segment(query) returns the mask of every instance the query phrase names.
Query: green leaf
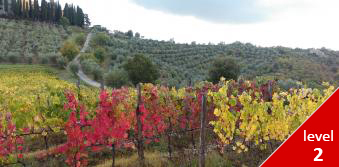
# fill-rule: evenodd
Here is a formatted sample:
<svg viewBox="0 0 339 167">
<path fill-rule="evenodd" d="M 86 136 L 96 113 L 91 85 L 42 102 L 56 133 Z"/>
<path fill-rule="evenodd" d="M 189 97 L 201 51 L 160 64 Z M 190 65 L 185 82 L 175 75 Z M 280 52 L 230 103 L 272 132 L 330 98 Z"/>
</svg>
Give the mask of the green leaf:
<svg viewBox="0 0 339 167">
<path fill-rule="evenodd" d="M 236 101 L 233 97 L 232 99 L 230 99 L 229 103 L 231 106 L 235 106 L 237 102 Z"/>
</svg>

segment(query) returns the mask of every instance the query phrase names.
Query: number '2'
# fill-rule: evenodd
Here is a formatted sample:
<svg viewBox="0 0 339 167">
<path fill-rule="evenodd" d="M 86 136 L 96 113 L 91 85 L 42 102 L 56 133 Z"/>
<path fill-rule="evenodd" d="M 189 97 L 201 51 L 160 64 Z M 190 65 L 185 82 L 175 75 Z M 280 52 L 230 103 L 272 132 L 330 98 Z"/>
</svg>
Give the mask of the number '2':
<svg viewBox="0 0 339 167">
<path fill-rule="evenodd" d="M 314 151 L 319 151 L 318 155 L 314 158 L 314 161 L 323 161 L 323 159 L 319 159 L 320 156 L 322 155 L 323 151 L 321 148 L 315 148 Z"/>
</svg>

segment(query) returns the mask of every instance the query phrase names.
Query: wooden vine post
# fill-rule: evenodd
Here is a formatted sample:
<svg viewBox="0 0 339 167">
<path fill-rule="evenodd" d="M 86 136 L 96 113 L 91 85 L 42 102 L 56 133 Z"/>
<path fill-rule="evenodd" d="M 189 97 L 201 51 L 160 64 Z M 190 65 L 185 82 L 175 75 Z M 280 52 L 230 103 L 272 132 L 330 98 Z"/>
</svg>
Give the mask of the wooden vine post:
<svg viewBox="0 0 339 167">
<path fill-rule="evenodd" d="M 195 148 L 196 150 L 196 146 L 194 138 L 194 130 L 193 132 L 192 127 L 190 127 L 192 131 L 191 134 L 191 142 L 193 147 L 192 150 L 193 155 L 194 153 Z M 189 120 L 189 113 L 192 114 L 193 114 L 191 109 L 187 106 L 187 103 L 185 103 L 185 104 L 184 108 L 185 106 L 186 115 L 186 119 Z M 189 88 L 192 88 L 192 80 L 193 79 L 189 78 L 188 85 Z"/>
<path fill-rule="evenodd" d="M 105 88 L 104 81 L 104 79 L 101 79 L 100 84 L 100 88 L 102 92 Z"/>
<path fill-rule="evenodd" d="M 141 115 L 140 108 L 139 108 L 142 102 L 141 95 L 141 86 L 139 83 L 137 86 L 137 95 L 138 99 L 136 112 L 137 122 L 137 126 L 138 130 L 137 135 L 137 141 L 138 157 L 140 164 L 140 166 L 145 166 L 144 150 L 143 141 L 142 132 L 142 128 Z"/>
<path fill-rule="evenodd" d="M 199 167 L 205 167 L 205 148 L 205 133 L 206 111 L 206 95 L 204 94 L 202 98 L 202 103 L 201 118 L 200 135 L 200 142 L 199 159 Z"/>
<path fill-rule="evenodd" d="M 171 117 L 167 118 L 169 119 L 169 123 L 168 138 L 168 147 L 169 157 L 171 161 L 172 159 L 172 153 L 171 140 L 172 126 Z"/>
<path fill-rule="evenodd" d="M 79 78 L 78 76 L 76 85 L 77 87 L 77 92 L 78 90 L 77 94 L 78 92 L 78 96 L 79 102 L 81 100 L 80 91 L 81 91 L 80 88 L 80 76 Z"/>
<path fill-rule="evenodd" d="M 115 144 L 112 144 L 112 167 L 115 167 Z"/>
</svg>

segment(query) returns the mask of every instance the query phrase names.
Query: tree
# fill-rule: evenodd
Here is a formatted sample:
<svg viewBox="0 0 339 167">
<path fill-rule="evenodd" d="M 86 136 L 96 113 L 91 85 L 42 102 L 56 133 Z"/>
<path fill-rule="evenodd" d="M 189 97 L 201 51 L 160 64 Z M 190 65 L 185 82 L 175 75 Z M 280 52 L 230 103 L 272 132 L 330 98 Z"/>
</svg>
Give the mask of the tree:
<svg viewBox="0 0 339 167">
<path fill-rule="evenodd" d="M 32 0 L 29 0 L 29 18 L 31 18 L 32 20 L 33 16 L 33 7 Z"/>
<path fill-rule="evenodd" d="M 29 5 L 27 1 L 25 4 L 24 2 L 24 16 L 25 18 L 29 18 Z"/>
<path fill-rule="evenodd" d="M 59 21 L 59 25 L 60 23 L 64 28 L 70 25 L 70 24 L 69 20 L 65 17 L 61 17 Z"/>
<path fill-rule="evenodd" d="M 17 17 L 18 15 L 20 19 L 22 16 L 22 7 L 23 9 L 22 4 L 23 4 L 21 0 L 18 0 L 17 4 L 16 8 L 17 6 Z"/>
<path fill-rule="evenodd" d="M 78 6 L 77 5 L 76 16 L 76 25 L 80 27 L 82 27 L 86 24 L 85 23 L 84 17 L 85 17 L 82 9 Z"/>
<path fill-rule="evenodd" d="M 219 57 L 213 62 L 209 71 L 209 80 L 214 83 L 218 83 L 221 77 L 223 77 L 228 80 L 232 79 L 236 80 L 238 77 L 240 73 L 240 67 L 237 63 L 235 59 L 231 58 L 223 57 Z"/>
<path fill-rule="evenodd" d="M 91 41 L 91 45 L 95 47 L 107 45 L 110 39 L 108 35 L 106 33 L 102 32 L 98 33 L 93 37 L 93 39 Z"/>
<path fill-rule="evenodd" d="M 18 15 L 17 2 L 16 0 L 11 0 L 11 9 L 15 17 L 16 16 Z"/>
<path fill-rule="evenodd" d="M 41 12 L 40 10 L 41 14 L 40 13 L 41 17 L 41 21 L 47 21 L 47 16 L 48 18 L 47 14 L 48 16 L 47 4 L 46 0 L 42 0 L 41 3 Z"/>
<path fill-rule="evenodd" d="M 91 24 L 88 14 L 84 14 L 84 18 L 85 26 L 88 27 L 91 25 Z"/>
<path fill-rule="evenodd" d="M 69 19 L 69 8 L 68 3 L 66 3 L 63 11 L 63 17 L 65 17 L 65 18 Z"/>
<path fill-rule="evenodd" d="M 130 38 L 134 37 L 132 36 L 134 35 L 132 30 L 130 30 L 125 34 Z"/>
<path fill-rule="evenodd" d="M 74 42 L 66 41 L 60 51 L 64 57 L 65 57 L 70 61 L 71 61 L 75 58 L 78 53 L 79 55 L 79 49 Z"/>
<path fill-rule="evenodd" d="M 38 0 L 34 0 L 34 5 L 33 16 L 34 20 L 39 20 L 40 18 L 40 12 L 39 1 Z"/>
<path fill-rule="evenodd" d="M 105 75 L 105 84 L 111 87 L 115 88 L 119 88 L 123 86 L 129 85 L 128 75 L 126 71 L 122 69 L 116 69 L 110 72 Z"/>
<path fill-rule="evenodd" d="M 160 77 L 158 68 L 154 65 L 150 59 L 141 54 L 138 55 L 134 56 L 134 58 L 133 59 L 129 59 L 125 65 L 124 63 L 124 68 L 127 72 L 130 80 L 131 80 L 134 85 L 136 85 L 139 83 L 153 83 Z"/>
<path fill-rule="evenodd" d="M 140 38 L 140 33 L 136 32 L 135 35 L 136 38 Z"/>
<path fill-rule="evenodd" d="M 105 49 L 101 47 L 99 47 L 95 49 L 94 54 L 94 55 L 101 64 L 103 61 L 104 61 L 106 53 Z"/>
<path fill-rule="evenodd" d="M 74 76 L 76 76 L 77 72 L 78 74 L 79 68 L 78 64 L 73 61 L 73 62 L 70 63 L 69 67 Z"/>
<path fill-rule="evenodd" d="M 4 0 L 4 8 L 7 13 L 8 11 L 8 0 Z"/>
<path fill-rule="evenodd" d="M 55 22 L 57 22 L 57 24 L 60 20 L 62 16 L 62 9 L 60 3 L 59 5 L 59 1 L 56 5 L 55 10 Z"/>
</svg>

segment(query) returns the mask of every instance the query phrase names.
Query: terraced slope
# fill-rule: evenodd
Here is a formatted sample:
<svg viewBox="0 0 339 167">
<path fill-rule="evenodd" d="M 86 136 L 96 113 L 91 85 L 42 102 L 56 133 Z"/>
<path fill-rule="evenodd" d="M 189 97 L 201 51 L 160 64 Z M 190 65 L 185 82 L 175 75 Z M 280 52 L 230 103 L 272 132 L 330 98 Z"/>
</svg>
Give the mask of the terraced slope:
<svg viewBox="0 0 339 167">
<path fill-rule="evenodd" d="M 258 76 L 266 78 L 273 78 L 285 80 L 290 79 L 306 82 L 310 86 L 319 86 L 324 81 L 329 81 L 333 83 L 338 83 L 339 79 L 339 52 L 323 48 L 319 49 L 295 49 L 283 47 L 259 47 L 249 43 L 243 43 L 237 42 L 230 44 L 194 44 L 177 44 L 173 41 L 160 41 L 133 37 L 129 37 L 123 33 L 117 32 L 108 34 L 110 39 L 105 46 L 107 54 L 104 66 L 106 72 L 116 68 L 120 68 L 123 63 L 129 58 L 137 54 L 141 53 L 150 57 L 161 69 L 161 82 L 174 86 L 185 86 L 189 80 L 196 81 L 205 80 L 208 76 L 208 70 L 213 60 L 219 56 L 227 56 L 235 58 L 242 67 L 241 73 L 244 78 L 248 79 L 252 79 Z"/>
<path fill-rule="evenodd" d="M 70 27 L 66 30 L 62 26 L 45 23 L 29 21 L 17 20 L 0 19 L 0 62 L 20 63 L 33 64 L 53 64 L 64 63 L 59 61 L 64 61 L 59 52 L 59 50 L 65 40 L 72 35 L 75 31 L 83 31 L 79 28 Z"/>
</svg>

